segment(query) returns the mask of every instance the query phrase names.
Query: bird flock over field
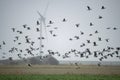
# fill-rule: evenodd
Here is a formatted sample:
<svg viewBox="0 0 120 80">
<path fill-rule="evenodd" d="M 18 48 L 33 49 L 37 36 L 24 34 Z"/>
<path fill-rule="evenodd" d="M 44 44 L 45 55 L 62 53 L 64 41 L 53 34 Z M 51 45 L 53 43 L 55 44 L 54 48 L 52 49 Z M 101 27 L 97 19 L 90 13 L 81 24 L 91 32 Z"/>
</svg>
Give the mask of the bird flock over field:
<svg viewBox="0 0 120 80">
<path fill-rule="evenodd" d="M 83 58 L 87 58 L 85 59 L 91 58 L 92 55 L 94 58 L 98 58 L 99 61 L 102 61 L 109 58 L 110 57 L 115 57 L 119 59 L 120 59 L 120 46 L 117 47 L 107 46 L 105 48 L 98 50 L 91 50 L 92 47 L 96 47 L 100 45 L 101 43 L 98 42 L 104 42 L 101 44 L 108 43 L 112 40 L 111 39 L 110 37 L 104 38 L 97 34 L 101 34 L 102 33 L 98 30 L 93 31 L 92 33 L 86 34 L 86 32 L 79 28 L 81 27 L 80 23 L 76 23 L 75 25 L 74 23 L 74 28 L 77 28 L 75 29 L 80 30 L 78 34 L 79 35 L 70 36 L 72 37 L 68 38 L 68 41 L 74 43 L 74 41 L 79 40 L 77 41 L 81 40 L 82 36 L 83 38 L 85 34 L 86 35 L 89 37 L 85 41 L 79 44 L 78 44 L 80 49 L 84 48 L 86 49 L 82 51 L 75 49 L 71 49 L 63 54 L 61 54 L 61 52 L 54 51 L 50 49 L 47 50 L 47 54 L 54 55 L 58 55 L 56 56 L 63 58 L 63 59 L 70 58 L 72 54 L 73 55 L 76 57 Z M 30 37 L 32 36 L 25 33 L 27 32 L 28 34 L 31 30 L 38 34 L 39 34 L 41 30 L 40 29 L 41 22 L 38 19 L 36 22 L 36 26 L 29 26 L 26 24 L 22 25 L 20 29 L 16 28 L 17 27 L 12 27 L 11 30 L 12 33 L 16 35 L 14 36 L 13 40 L 14 44 L 18 45 L 10 48 L 7 52 L 3 52 L 2 55 L 3 60 L 6 56 L 5 55 L 9 53 L 16 53 L 17 55 L 20 59 L 24 59 L 24 56 L 30 55 L 33 56 L 39 56 L 39 53 L 44 53 L 44 51 L 40 51 L 40 47 L 38 43 L 37 44 L 34 38 Z M 53 27 L 53 24 L 56 23 L 52 20 L 49 20 L 48 24 L 44 27 L 49 28 L 54 28 L 48 31 L 46 31 L 50 34 L 48 35 L 55 38 L 59 36 L 55 30 L 59 29 L 59 27 Z M 105 27 L 106 32 L 107 31 L 112 30 L 112 31 L 116 31 L 120 30 L 118 27 Z M 4 41 L 3 40 L 0 44 L 0 50 L 1 50 L 8 44 Z M 46 36 L 42 36 L 42 37 L 39 36 L 35 38 L 39 42 L 41 39 L 42 41 L 46 40 Z M 95 27 L 93 22 L 89 22 L 89 24 L 88 26 L 94 29 L 94 27 Z M 86 11 L 92 11 L 92 8 L 89 6 L 87 6 L 85 7 Z M 61 23 L 65 23 L 69 20 L 67 18 L 63 18 L 61 21 Z M 99 8 L 102 10 L 100 11 L 108 9 L 104 6 L 102 6 Z M 98 15 L 98 19 L 104 19 L 104 16 Z M 19 47 L 22 45 L 27 45 L 27 47 L 23 49 Z M 97 39 L 97 41 L 93 41 L 92 38 L 92 37 L 96 37 Z M 45 46 L 48 46 L 43 44 L 42 43 L 41 47 L 43 50 Z M 48 56 L 41 56 L 40 59 L 46 58 Z M 11 55 L 9 58 L 9 60 L 13 60 Z M 87 45 L 91 45 L 91 47 L 86 47 Z M 23 41 L 20 40 L 22 39 Z"/>
</svg>

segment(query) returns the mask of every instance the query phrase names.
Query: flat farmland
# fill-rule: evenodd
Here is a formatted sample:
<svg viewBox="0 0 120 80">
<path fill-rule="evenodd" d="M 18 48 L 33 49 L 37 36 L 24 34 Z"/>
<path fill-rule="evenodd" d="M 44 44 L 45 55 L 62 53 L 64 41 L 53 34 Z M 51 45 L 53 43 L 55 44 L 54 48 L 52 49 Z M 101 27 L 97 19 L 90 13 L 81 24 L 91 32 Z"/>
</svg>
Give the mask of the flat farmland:
<svg viewBox="0 0 120 80">
<path fill-rule="evenodd" d="M 85 74 L 100 75 L 120 75 L 120 66 L 99 66 L 101 67 L 94 65 L 79 65 L 79 67 L 74 65 L 33 65 L 30 67 L 26 65 L 1 65 L 0 68 L 0 72 L 1 76 L 3 74 L 41 74 L 45 75 L 43 74 L 47 75 L 56 74 L 62 74 L 60 75 L 65 74 Z"/>
</svg>

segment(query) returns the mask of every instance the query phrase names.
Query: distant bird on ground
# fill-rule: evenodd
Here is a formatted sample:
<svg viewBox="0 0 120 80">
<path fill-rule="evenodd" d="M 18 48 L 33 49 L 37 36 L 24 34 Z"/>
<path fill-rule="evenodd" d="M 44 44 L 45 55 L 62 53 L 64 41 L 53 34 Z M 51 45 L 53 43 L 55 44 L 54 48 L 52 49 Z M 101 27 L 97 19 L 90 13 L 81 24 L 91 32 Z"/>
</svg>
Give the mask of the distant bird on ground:
<svg viewBox="0 0 120 80">
<path fill-rule="evenodd" d="M 98 64 L 99 68 L 101 65 L 100 61 Z"/>
<path fill-rule="evenodd" d="M 14 59 L 11 57 L 9 57 L 9 60 L 12 61 Z"/>
<path fill-rule="evenodd" d="M 93 10 L 89 7 L 91 6 L 87 6 L 88 11 Z"/>
<path fill-rule="evenodd" d="M 31 64 L 28 64 L 29 67 L 32 67 Z"/>
</svg>

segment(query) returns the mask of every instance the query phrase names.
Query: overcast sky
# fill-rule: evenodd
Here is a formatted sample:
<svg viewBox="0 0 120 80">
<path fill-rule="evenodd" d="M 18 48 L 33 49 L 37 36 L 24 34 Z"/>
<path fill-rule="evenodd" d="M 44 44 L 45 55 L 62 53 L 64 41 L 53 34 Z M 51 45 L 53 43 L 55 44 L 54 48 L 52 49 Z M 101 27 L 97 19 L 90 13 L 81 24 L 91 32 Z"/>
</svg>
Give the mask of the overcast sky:
<svg viewBox="0 0 120 80">
<path fill-rule="evenodd" d="M 24 36 L 29 35 L 32 40 L 35 41 L 35 46 L 37 47 L 39 46 L 39 42 L 36 37 L 39 37 L 39 33 L 37 33 L 35 29 L 37 28 L 36 21 L 38 20 L 39 16 L 37 13 L 38 10 L 46 19 L 46 25 L 50 25 L 48 24 L 50 20 L 54 22 L 50 26 L 52 27 L 47 27 L 46 30 L 46 34 L 45 31 L 45 27 L 43 27 L 43 35 L 47 38 L 42 42 L 45 46 L 43 50 L 44 50 L 44 54 L 47 54 L 47 50 L 50 49 L 56 52 L 57 51 L 61 54 L 61 58 L 56 55 L 54 56 L 59 60 L 63 60 L 62 55 L 72 49 L 76 49 L 81 52 L 88 48 L 92 51 L 101 50 L 107 47 L 107 46 L 116 47 L 120 47 L 120 36 L 119 38 L 120 30 L 120 0 L 0 0 L 0 43 L 2 46 L 2 48 L 0 51 L 0 59 L 4 59 L 1 57 L 6 56 L 5 60 L 9 57 L 13 57 L 14 59 L 18 58 L 17 56 L 18 52 L 12 53 L 7 52 L 13 47 L 16 47 L 23 50 L 28 47 L 30 47 L 26 44 L 25 43 Z M 65 59 L 68 60 L 98 60 L 98 58 L 94 58 L 93 56 L 89 57 L 89 59 L 77 57 L 76 58 L 74 54 L 71 54 L 70 58 Z M 13 33 L 11 29 L 13 27 L 24 32 L 22 33 L 24 34 L 20 35 L 17 33 Z M 22 43 L 20 46 L 13 42 L 15 36 L 20 36 L 20 39 L 21 40 L 17 41 Z M 97 41 L 98 46 L 94 48 L 93 44 L 86 44 L 86 40 L 91 40 L 91 42 Z M 26 30 L 21 26 L 25 24 L 27 24 L 31 29 L 30 31 Z M 120 59 L 119 59 L 114 56 L 113 58 L 109 57 L 108 60 L 111 60 L 120 61 Z M 54 37 L 48 32 L 53 29 L 53 33 L 57 35 L 58 36 Z M 87 46 L 81 48 L 80 46 L 83 42 Z M 79 36 L 80 38 L 79 40 L 75 40 L 74 36 Z M 98 37 L 102 37 L 102 42 L 98 41 Z M 87 5 L 88 6 L 93 10 L 89 11 L 87 9 Z M 80 24 L 79 28 L 76 28 L 75 24 Z M 2 40 L 6 42 L 6 45 L 2 45 Z M 94 34 L 94 33 L 97 29 L 98 30 L 99 34 Z M 67 22 L 62 22 L 63 18 L 65 18 Z M 102 6 L 106 6 L 104 10 L 101 9 Z M 103 17 L 102 19 L 98 19 L 99 15 Z M 92 22 L 94 26 L 90 26 L 90 22 Z M 110 39 L 109 42 L 106 42 L 105 39 Z M 118 30 L 113 30 L 114 27 L 118 28 Z M 80 34 L 80 31 L 85 33 L 83 35 Z M 37 51 L 33 53 L 36 54 L 40 54 Z M 112 28 L 108 31 L 107 29 L 108 27 Z M 89 34 L 93 34 L 92 38 L 91 36 L 90 38 Z M 71 41 L 68 39 L 70 38 L 74 39 Z M 24 52 L 23 51 L 22 55 L 26 53 Z M 7 53 L 4 56 L 3 53 Z M 56 27 L 59 29 L 54 29 Z"/>
</svg>

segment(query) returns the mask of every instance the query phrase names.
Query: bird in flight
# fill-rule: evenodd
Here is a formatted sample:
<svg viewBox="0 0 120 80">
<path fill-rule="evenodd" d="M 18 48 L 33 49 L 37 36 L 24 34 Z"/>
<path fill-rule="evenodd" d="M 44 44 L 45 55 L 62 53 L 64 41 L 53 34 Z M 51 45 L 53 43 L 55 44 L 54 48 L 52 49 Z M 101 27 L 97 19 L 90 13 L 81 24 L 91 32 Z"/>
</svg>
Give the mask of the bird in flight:
<svg viewBox="0 0 120 80">
<path fill-rule="evenodd" d="M 101 8 L 102 9 L 106 9 L 103 5 Z"/>
<path fill-rule="evenodd" d="M 50 19 L 49 24 L 53 24 L 53 23 Z"/>
<path fill-rule="evenodd" d="M 93 10 L 89 7 L 91 6 L 87 6 L 88 11 Z"/>
<path fill-rule="evenodd" d="M 66 19 L 64 17 L 63 22 L 66 22 Z"/>
<path fill-rule="evenodd" d="M 103 17 L 99 15 L 98 19 L 102 19 Z"/>
<path fill-rule="evenodd" d="M 76 27 L 79 27 L 80 24 L 76 24 Z"/>
</svg>

